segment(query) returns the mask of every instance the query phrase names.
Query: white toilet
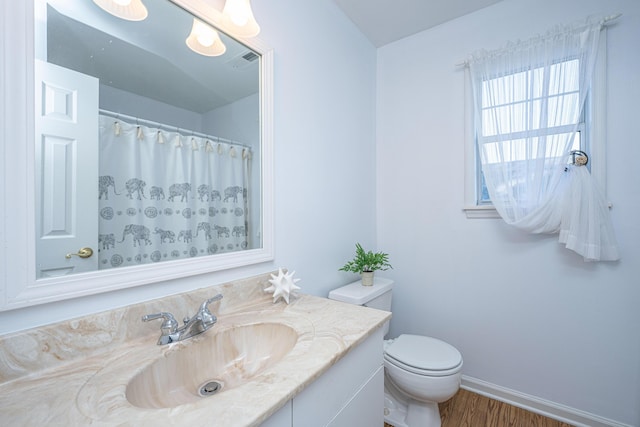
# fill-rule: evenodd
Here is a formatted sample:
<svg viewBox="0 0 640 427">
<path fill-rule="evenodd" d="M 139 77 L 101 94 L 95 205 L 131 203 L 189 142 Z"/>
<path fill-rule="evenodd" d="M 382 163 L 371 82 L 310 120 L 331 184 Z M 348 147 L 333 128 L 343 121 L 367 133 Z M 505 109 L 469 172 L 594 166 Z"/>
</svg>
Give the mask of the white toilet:
<svg viewBox="0 0 640 427">
<path fill-rule="evenodd" d="M 460 352 L 450 344 L 434 338 L 416 335 L 402 334 L 398 338 L 386 340 L 384 344 L 385 390 L 385 421 L 397 427 L 437 427 L 441 425 L 438 403 L 446 401 L 455 395 L 460 386 L 463 361 Z M 329 299 L 390 311 L 391 307 L 393 280 L 375 277 L 374 286 L 363 286 L 360 281 L 332 290 L 329 294 Z M 388 333 L 389 323 L 384 325 L 384 335 Z"/>
</svg>

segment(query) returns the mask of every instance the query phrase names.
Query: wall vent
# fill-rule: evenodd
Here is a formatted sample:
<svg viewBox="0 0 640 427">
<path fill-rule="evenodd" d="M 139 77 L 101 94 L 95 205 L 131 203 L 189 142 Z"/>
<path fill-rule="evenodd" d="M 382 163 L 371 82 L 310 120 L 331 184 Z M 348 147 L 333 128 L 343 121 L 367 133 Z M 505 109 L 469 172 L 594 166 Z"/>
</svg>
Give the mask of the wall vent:
<svg viewBox="0 0 640 427">
<path fill-rule="evenodd" d="M 247 61 L 252 62 L 258 59 L 259 57 L 257 54 L 251 51 L 250 51 L 243 55 L 242 54 L 242 58 L 243 58 Z"/>
<path fill-rule="evenodd" d="M 259 59 L 259 55 L 251 51 L 250 51 L 240 54 L 226 62 L 231 68 L 239 70 L 245 68 L 249 66 Z"/>
</svg>

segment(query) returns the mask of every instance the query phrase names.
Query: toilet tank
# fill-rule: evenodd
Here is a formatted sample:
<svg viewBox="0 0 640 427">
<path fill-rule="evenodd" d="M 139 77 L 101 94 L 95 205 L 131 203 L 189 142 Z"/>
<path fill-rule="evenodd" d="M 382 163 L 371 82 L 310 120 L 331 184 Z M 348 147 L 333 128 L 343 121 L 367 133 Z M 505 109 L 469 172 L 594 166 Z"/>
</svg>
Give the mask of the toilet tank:
<svg viewBox="0 0 640 427">
<path fill-rule="evenodd" d="M 387 311 L 391 311 L 393 281 L 389 279 L 374 277 L 374 284 L 371 286 L 363 286 L 360 280 L 330 291 L 328 297 L 330 299 Z M 387 334 L 389 327 L 389 321 L 384 324 L 384 335 Z"/>
</svg>

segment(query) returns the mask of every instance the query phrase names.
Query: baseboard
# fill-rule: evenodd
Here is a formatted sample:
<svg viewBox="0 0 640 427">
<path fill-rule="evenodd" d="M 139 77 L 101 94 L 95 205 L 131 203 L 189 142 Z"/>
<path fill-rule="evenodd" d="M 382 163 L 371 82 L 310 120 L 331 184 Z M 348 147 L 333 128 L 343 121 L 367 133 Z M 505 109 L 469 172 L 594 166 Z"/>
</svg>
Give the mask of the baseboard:
<svg viewBox="0 0 640 427">
<path fill-rule="evenodd" d="M 630 425 L 624 424 L 583 411 L 537 397 L 523 393 L 468 376 L 463 375 L 461 387 L 472 392 L 516 406 L 578 427 L 633 427 Z"/>
</svg>

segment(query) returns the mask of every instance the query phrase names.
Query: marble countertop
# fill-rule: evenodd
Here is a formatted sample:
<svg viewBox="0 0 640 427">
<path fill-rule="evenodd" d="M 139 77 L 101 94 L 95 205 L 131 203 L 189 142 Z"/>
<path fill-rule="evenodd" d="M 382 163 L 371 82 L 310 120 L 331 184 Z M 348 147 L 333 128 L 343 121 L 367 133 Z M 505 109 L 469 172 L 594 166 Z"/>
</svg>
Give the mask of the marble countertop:
<svg viewBox="0 0 640 427">
<path fill-rule="evenodd" d="M 271 295 L 264 293 L 270 274 L 259 276 L 148 302 L 0 337 L 0 405 L 3 425 L 39 426 L 44 425 L 84 425 L 189 426 L 202 424 L 203 420 L 215 420 L 215 424 L 230 427 L 257 426 L 290 400 L 390 318 L 390 313 L 303 294 L 292 299 L 288 305 L 283 300 L 273 304 Z M 279 362 L 259 373 L 248 382 L 215 395 L 170 408 L 150 409 L 133 406 L 126 398 L 125 390 L 130 379 L 154 362 L 199 340 L 206 340 L 209 335 L 235 327 L 257 323 L 282 323 L 296 331 L 298 337 L 295 346 Z M 192 314 L 202 301 L 217 293 L 223 293 L 223 300 L 212 304 L 211 309 L 218 317 L 218 322 L 212 329 L 190 340 L 164 346 L 155 345 L 159 334 L 159 323 L 139 321 L 142 315 L 162 311 L 172 312 L 177 319 Z"/>
</svg>

